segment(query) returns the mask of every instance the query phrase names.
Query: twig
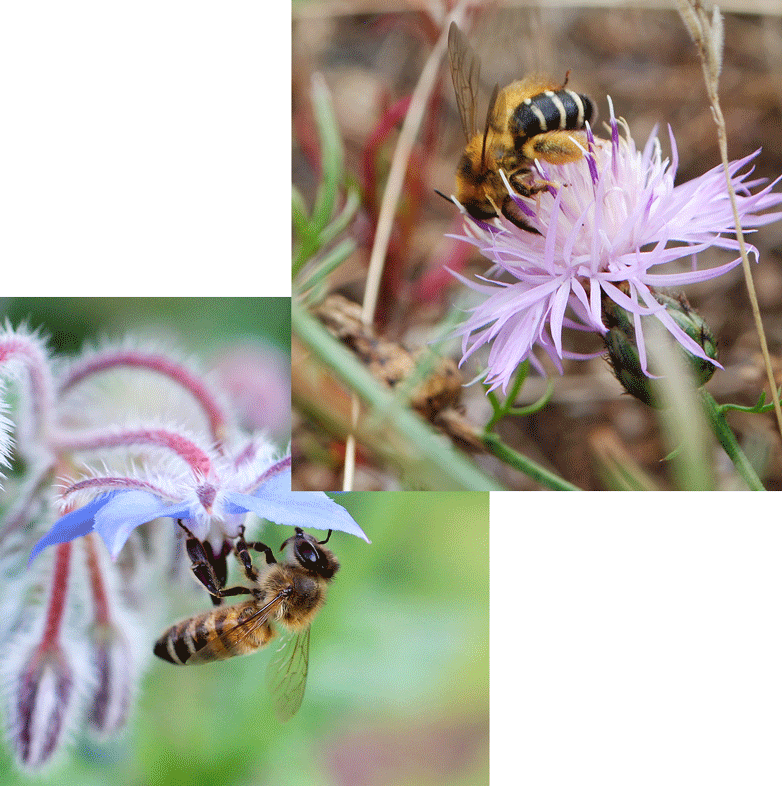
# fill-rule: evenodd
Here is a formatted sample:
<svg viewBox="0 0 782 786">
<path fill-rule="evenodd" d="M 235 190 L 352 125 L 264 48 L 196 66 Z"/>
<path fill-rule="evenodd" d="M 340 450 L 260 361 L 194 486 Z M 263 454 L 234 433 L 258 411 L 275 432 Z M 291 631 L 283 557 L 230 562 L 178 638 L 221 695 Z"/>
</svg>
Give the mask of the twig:
<svg viewBox="0 0 782 786">
<path fill-rule="evenodd" d="M 448 31 L 451 21 L 461 22 L 466 2 L 462 0 L 446 19 L 440 36 L 429 56 L 411 98 L 410 106 L 403 122 L 395 150 L 382 200 L 368 269 L 362 308 L 362 321 L 367 325 L 372 324 L 376 308 L 382 275 L 393 225 L 411 153 L 422 122 L 425 110 L 435 85 L 447 45 Z M 346 445 L 346 469 L 354 464 L 355 442 L 350 435 Z M 343 482 L 343 490 L 350 490 L 347 472 Z M 354 400 L 353 410 L 357 420 L 359 408 Z"/>
<path fill-rule="evenodd" d="M 714 7 L 710 22 L 705 8 L 699 0 L 678 0 L 679 11 L 699 52 L 707 91 L 718 133 L 719 148 L 734 216 L 735 231 L 739 245 L 746 285 L 766 371 L 779 431 L 782 436 L 782 412 L 753 279 L 737 208 L 736 196 L 729 170 L 726 127 L 718 96 L 719 77 L 722 65 L 723 33 L 722 18 L 718 8 Z"/>
</svg>

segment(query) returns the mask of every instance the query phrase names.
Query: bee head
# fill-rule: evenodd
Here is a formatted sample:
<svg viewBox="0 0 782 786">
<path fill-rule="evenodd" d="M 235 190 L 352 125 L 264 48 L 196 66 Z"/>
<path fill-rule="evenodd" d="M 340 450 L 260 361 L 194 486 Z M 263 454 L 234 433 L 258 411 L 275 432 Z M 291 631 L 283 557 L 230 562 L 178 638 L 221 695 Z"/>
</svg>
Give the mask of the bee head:
<svg viewBox="0 0 782 786">
<path fill-rule="evenodd" d="M 307 571 L 318 575 L 325 579 L 330 580 L 339 568 L 339 563 L 336 558 L 328 549 L 322 548 L 322 544 L 313 537 L 303 532 L 301 528 L 295 527 L 295 535 L 285 541 L 281 547 L 281 551 L 290 543 L 292 543 L 292 551 L 296 561 Z"/>
</svg>

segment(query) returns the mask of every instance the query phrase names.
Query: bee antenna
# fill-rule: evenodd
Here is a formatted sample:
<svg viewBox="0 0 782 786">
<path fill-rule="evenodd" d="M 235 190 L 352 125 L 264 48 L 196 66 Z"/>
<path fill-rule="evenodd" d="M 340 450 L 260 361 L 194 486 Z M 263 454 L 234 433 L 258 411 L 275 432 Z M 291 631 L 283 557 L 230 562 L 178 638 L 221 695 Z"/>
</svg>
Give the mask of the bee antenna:
<svg viewBox="0 0 782 786">
<path fill-rule="evenodd" d="M 280 551 L 284 550 L 287 544 L 291 541 L 296 537 L 303 536 L 304 533 L 301 527 L 295 527 L 295 535 L 288 538 L 284 541 L 280 547 Z"/>
<path fill-rule="evenodd" d="M 446 195 L 442 192 L 434 188 L 434 192 L 451 204 L 453 204 L 452 199 Z"/>
<path fill-rule="evenodd" d="M 329 529 L 326 538 L 322 541 L 318 541 L 319 545 L 323 545 L 327 543 L 329 540 L 332 533 L 332 529 Z"/>
</svg>

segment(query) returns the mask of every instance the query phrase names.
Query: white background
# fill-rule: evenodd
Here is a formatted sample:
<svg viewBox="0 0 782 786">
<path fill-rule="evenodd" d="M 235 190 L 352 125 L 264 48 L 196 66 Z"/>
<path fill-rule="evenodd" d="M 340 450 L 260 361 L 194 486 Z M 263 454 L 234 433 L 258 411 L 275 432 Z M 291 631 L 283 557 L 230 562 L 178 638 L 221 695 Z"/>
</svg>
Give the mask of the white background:
<svg viewBox="0 0 782 786">
<path fill-rule="evenodd" d="M 0 295 L 290 295 L 290 4 L 237 0 L 225 3 L 167 0 L 36 2 L 2 3 L 0 19 Z"/>
<path fill-rule="evenodd" d="M 556 493 L 491 495 L 491 721 L 492 783 L 617 785 L 662 784 L 782 784 L 782 528 L 775 496 L 747 493 Z"/>
</svg>

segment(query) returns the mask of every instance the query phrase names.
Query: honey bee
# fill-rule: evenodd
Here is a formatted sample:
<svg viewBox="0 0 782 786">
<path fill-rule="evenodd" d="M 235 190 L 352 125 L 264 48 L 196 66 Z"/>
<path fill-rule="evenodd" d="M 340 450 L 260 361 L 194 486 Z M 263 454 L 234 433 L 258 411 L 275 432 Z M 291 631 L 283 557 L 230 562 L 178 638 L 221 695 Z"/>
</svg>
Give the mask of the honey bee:
<svg viewBox="0 0 782 786">
<path fill-rule="evenodd" d="M 325 601 L 327 586 L 339 568 L 339 563 L 333 553 L 324 547 L 331 534 L 319 542 L 296 526 L 295 534 L 283 543 L 279 550 L 289 549 L 285 561 L 277 562 L 271 548 L 260 542 L 247 543 L 241 533 L 234 548 L 252 585 L 223 589 L 215 575 L 206 552 L 199 553 L 196 540 L 189 531 L 188 551 L 193 561 L 193 572 L 217 599 L 235 595 L 250 594 L 251 598 L 237 604 L 216 608 L 184 620 L 170 627 L 153 646 L 155 655 L 175 665 L 201 664 L 252 653 L 266 646 L 278 635 L 281 643 L 267 668 L 267 685 L 272 695 L 276 717 L 283 723 L 299 710 L 305 690 L 309 656 L 310 625 Z M 265 553 L 266 568 L 260 573 L 253 567 L 249 549 Z"/>
<path fill-rule="evenodd" d="M 536 178 L 532 163 L 538 158 L 555 165 L 577 161 L 584 153 L 572 134 L 585 128 L 585 123 L 596 118 L 596 107 L 590 98 L 566 88 L 567 80 L 559 86 L 547 78 L 537 76 L 515 81 L 501 90 L 496 85 L 490 99 L 484 130 L 479 132 L 476 123 L 476 109 L 480 67 L 480 61 L 456 24 L 451 22 L 448 44 L 450 65 L 457 103 L 467 143 L 456 172 L 456 198 L 473 218 L 488 220 L 500 214 L 524 230 L 535 231 L 528 223 L 523 212 L 512 199 L 500 175 L 502 169 L 514 190 L 527 197 L 546 190 L 552 183 Z"/>
</svg>

